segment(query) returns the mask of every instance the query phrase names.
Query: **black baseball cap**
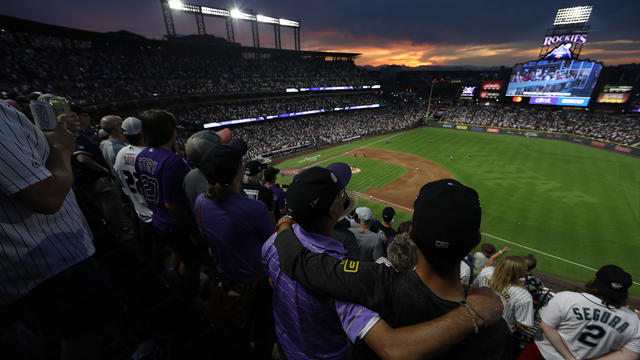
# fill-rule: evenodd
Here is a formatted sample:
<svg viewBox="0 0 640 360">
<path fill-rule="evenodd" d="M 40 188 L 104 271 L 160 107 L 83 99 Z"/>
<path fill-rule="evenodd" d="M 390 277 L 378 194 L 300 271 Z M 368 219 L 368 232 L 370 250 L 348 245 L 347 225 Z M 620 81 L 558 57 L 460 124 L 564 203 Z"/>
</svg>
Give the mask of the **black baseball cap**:
<svg viewBox="0 0 640 360">
<path fill-rule="evenodd" d="M 389 222 L 392 220 L 396 213 L 394 209 L 391 207 L 385 207 L 382 212 L 382 217 L 384 221 L 388 223 Z"/>
<path fill-rule="evenodd" d="M 454 179 L 444 179 L 428 183 L 422 187 L 414 203 L 414 213 L 412 223 L 412 236 L 415 243 L 427 260 L 433 259 L 458 261 L 465 257 L 477 243 L 481 217 L 481 211 L 479 197 L 475 190 L 462 184 Z"/>
<path fill-rule="evenodd" d="M 302 224 L 308 223 L 326 214 L 333 202 L 339 194 L 347 185 L 351 177 L 351 169 L 346 163 L 339 162 L 331 164 L 326 167 L 312 167 L 307 169 L 295 176 L 286 193 L 287 208 L 295 221 Z"/>
<path fill-rule="evenodd" d="M 628 289 L 632 284 L 632 278 L 630 274 L 626 272 L 621 268 L 615 265 L 605 265 L 597 271 L 595 281 L 596 288 L 600 294 L 614 300 L 623 302 L 627 299 L 628 293 Z"/>
<path fill-rule="evenodd" d="M 281 170 L 273 167 L 268 167 L 268 168 L 264 170 L 264 175 L 266 179 L 270 179 L 276 176 L 280 171 Z"/>
<path fill-rule="evenodd" d="M 240 165 L 242 158 L 247 153 L 247 144 L 241 139 L 234 139 L 228 144 L 219 144 L 214 146 L 205 153 L 199 165 L 199 169 L 211 184 L 217 183 L 228 184 L 232 181 Z"/>
<path fill-rule="evenodd" d="M 245 169 L 245 175 L 249 176 L 253 176 L 259 173 L 263 170 L 267 169 L 268 165 L 263 163 L 258 160 L 251 160 L 246 163 L 244 167 Z"/>
</svg>

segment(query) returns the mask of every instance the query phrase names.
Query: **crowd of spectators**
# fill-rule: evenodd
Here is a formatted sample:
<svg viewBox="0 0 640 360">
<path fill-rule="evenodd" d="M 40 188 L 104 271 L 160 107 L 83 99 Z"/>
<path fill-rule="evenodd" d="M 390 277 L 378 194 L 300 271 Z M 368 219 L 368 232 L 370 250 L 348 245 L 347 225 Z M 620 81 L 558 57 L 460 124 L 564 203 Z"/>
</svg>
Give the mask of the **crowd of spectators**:
<svg viewBox="0 0 640 360">
<path fill-rule="evenodd" d="M 264 121 L 242 125 L 233 128 L 233 133 L 246 140 L 249 145 L 248 155 L 252 157 L 291 147 L 312 144 L 319 146 L 336 143 L 352 137 L 375 135 L 407 129 L 424 115 L 424 105 L 419 103 L 393 105 L 379 109 L 345 111 L 292 118 L 288 120 L 280 120 Z"/>
<path fill-rule="evenodd" d="M 4 90 L 8 93 L 28 93 L 35 90 L 63 95 L 80 105 L 101 104 L 127 100 L 180 95 L 213 94 L 281 90 L 288 88 L 358 85 L 374 85 L 366 71 L 355 66 L 353 61 L 326 61 L 322 58 L 303 58 L 297 55 L 280 54 L 258 59 L 247 58 L 240 52 L 203 51 L 186 54 L 169 46 L 138 46 L 133 48 L 111 46 L 108 42 L 63 39 L 57 37 L 13 32 L 4 29 L 0 34 L 0 77 L 6 81 Z"/>
<path fill-rule="evenodd" d="M 560 110 L 548 111 L 533 111 L 527 108 L 517 108 L 477 106 L 456 106 L 449 109 L 442 121 L 463 124 L 501 127 L 515 129 L 549 131 L 577 135 L 600 140 L 604 140 L 629 145 L 640 144 L 640 120 L 636 117 L 629 115 Z"/>
<path fill-rule="evenodd" d="M 176 109 L 180 125 L 186 129 L 201 129 L 203 124 L 214 122 L 242 119 L 264 117 L 274 115 L 322 109 L 329 110 L 353 106 L 383 103 L 382 99 L 379 95 L 371 94 L 364 95 L 326 96 L 271 98 L 247 101 L 240 103 L 215 104 L 186 109 Z"/>
</svg>

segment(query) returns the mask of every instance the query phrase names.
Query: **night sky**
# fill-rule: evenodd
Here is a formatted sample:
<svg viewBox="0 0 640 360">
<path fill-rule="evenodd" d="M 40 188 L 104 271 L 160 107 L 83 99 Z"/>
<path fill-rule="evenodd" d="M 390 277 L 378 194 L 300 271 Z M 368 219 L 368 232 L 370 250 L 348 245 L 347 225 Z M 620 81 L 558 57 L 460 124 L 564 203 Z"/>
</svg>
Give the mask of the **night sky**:
<svg viewBox="0 0 640 360">
<path fill-rule="evenodd" d="M 450 0 L 446 1 L 416 0 L 411 1 L 379 0 L 358 1 L 346 0 L 307 1 L 303 0 L 249 0 L 233 2 L 203 0 L 186 2 L 220 8 L 252 9 L 263 15 L 301 21 L 302 50 L 324 50 L 362 53 L 355 63 L 374 66 L 392 64 L 409 66 L 440 65 L 510 66 L 516 63 L 537 58 L 546 29 L 551 26 L 558 8 L 585 5 L 594 5 L 589 38 L 583 49 L 582 57 L 602 61 L 607 65 L 613 65 L 640 62 L 640 0 L 616 0 L 581 2 L 560 0 L 514 1 Z M 151 38 L 162 38 L 165 33 L 159 0 L 63 0 L 55 2 L 40 0 L 4 0 L 0 13 L 47 23 L 102 32 L 125 29 Z M 192 34 L 197 32 L 194 16 L 178 12 L 174 17 L 177 34 Z M 208 34 L 226 37 L 224 19 L 207 17 L 205 22 Z M 235 27 L 236 39 L 244 45 L 252 46 L 250 25 L 246 22 L 238 22 Z M 272 26 L 262 24 L 260 28 L 261 46 L 274 47 Z M 282 46 L 293 49 L 293 30 L 282 27 Z"/>
</svg>

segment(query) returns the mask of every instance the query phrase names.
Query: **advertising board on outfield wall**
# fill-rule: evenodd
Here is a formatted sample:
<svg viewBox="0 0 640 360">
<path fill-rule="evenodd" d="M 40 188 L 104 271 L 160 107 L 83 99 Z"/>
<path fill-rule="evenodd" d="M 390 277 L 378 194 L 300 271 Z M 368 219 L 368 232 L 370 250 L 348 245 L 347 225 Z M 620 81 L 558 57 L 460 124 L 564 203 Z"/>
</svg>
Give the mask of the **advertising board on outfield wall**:
<svg viewBox="0 0 640 360">
<path fill-rule="evenodd" d="M 575 136 L 569 134 L 540 131 L 533 131 L 516 129 L 494 128 L 479 126 L 455 125 L 455 129 L 487 132 L 492 133 L 499 133 L 532 137 L 547 138 L 551 138 L 560 140 L 571 141 L 597 147 L 636 155 L 640 155 L 640 147 L 635 147 L 625 146 L 618 144 L 587 138 Z M 454 124 L 442 123 L 435 121 L 427 121 L 427 126 L 446 128 L 453 128 Z"/>
</svg>

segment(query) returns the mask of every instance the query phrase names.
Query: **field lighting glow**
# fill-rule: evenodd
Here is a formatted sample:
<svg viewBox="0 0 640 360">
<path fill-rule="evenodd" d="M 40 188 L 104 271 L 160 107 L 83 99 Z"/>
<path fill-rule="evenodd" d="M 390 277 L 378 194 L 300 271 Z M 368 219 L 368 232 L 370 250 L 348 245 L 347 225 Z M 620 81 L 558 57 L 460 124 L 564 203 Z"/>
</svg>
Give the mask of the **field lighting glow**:
<svg viewBox="0 0 640 360">
<path fill-rule="evenodd" d="M 575 7 L 559 9 L 556 15 L 553 26 L 559 25 L 574 24 L 580 23 L 584 23 L 588 21 L 592 11 L 593 6 L 579 6 Z"/>
<path fill-rule="evenodd" d="M 206 15 L 210 15 L 222 17 L 230 17 L 235 19 L 253 21 L 264 23 L 273 24 L 282 26 L 299 28 L 301 24 L 297 21 L 289 20 L 280 18 L 276 18 L 263 15 L 255 15 L 244 12 L 236 8 L 230 10 L 224 9 L 213 8 L 205 6 L 196 5 L 185 3 L 179 0 L 168 0 L 169 9 L 194 13 L 200 13 Z"/>
</svg>

